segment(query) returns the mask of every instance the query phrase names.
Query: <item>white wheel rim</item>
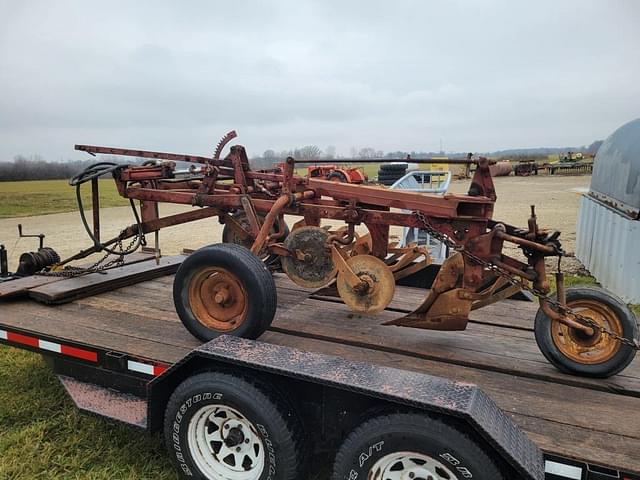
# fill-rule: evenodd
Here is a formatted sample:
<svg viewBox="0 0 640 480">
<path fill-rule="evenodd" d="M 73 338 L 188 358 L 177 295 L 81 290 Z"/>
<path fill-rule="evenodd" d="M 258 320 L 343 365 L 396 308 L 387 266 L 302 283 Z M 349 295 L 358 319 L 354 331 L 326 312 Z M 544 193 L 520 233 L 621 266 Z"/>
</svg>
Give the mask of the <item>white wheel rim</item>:
<svg viewBox="0 0 640 480">
<path fill-rule="evenodd" d="M 385 456 L 376 462 L 370 470 L 367 479 L 384 480 L 460 480 L 458 476 L 455 474 L 441 462 L 427 455 L 414 452 L 396 452 Z"/>
<path fill-rule="evenodd" d="M 209 480 L 258 480 L 264 470 L 265 458 L 263 442 L 254 425 L 238 411 L 226 405 L 208 405 L 199 409 L 192 418 L 188 426 L 188 444 L 191 455 L 197 467 Z"/>
</svg>

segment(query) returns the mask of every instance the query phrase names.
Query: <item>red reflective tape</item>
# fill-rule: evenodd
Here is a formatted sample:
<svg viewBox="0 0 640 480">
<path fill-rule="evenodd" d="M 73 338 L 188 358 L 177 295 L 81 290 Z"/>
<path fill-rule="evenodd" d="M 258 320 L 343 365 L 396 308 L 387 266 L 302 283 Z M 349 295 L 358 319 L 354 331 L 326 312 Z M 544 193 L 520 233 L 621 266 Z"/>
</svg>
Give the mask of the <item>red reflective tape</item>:
<svg viewBox="0 0 640 480">
<path fill-rule="evenodd" d="M 64 345 L 61 345 L 61 354 L 94 362 L 97 362 L 97 353 L 95 352 L 81 349 Z"/>
<path fill-rule="evenodd" d="M 11 332 L 7 332 L 7 339 L 8 341 L 25 345 L 37 348 L 39 348 L 39 341 L 37 338 L 29 336 Z"/>
<path fill-rule="evenodd" d="M 153 370 L 153 374 L 154 376 L 158 376 L 165 372 L 168 368 L 168 367 L 169 366 L 157 364 L 159 365 L 154 365 Z"/>
</svg>

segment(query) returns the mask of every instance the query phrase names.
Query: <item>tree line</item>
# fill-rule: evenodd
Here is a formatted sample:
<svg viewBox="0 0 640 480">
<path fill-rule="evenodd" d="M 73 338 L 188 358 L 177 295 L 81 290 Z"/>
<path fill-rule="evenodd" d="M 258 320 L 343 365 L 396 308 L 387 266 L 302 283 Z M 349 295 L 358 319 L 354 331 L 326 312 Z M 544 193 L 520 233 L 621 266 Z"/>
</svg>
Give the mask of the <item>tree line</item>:
<svg viewBox="0 0 640 480">
<path fill-rule="evenodd" d="M 51 179 L 69 179 L 97 160 L 57 162 L 49 162 L 36 155 L 30 158 L 19 155 L 14 158 L 12 162 L 0 162 L 0 181 L 48 180 Z"/>
<path fill-rule="evenodd" d="M 37 155 L 28 158 L 19 154 L 10 162 L 0 162 L 0 181 L 46 180 L 53 179 L 68 179 L 77 174 L 91 164 L 100 161 L 111 161 L 121 163 L 139 163 L 145 159 L 123 161 L 122 157 L 108 156 L 102 156 L 98 159 L 69 161 L 65 162 L 49 162 Z M 250 161 L 253 169 L 268 169 L 283 161 L 289 156 L 301 160 L 334 160 L 338 162 L 344 157 L 337 154 L 335 146 L 330 145 L 322 149 L 315 145 L 308 145 L 291 149 L 278 151 L 271 149 L 265 150 L 262 155 L 253 156 Z M 493 157 L 517 160 L 546 157 L 549 153 L 572 151 L 580 151 L 591 154 L 595 154 L 603 141 L 595 141 L 591 145 L 580 148 L 558 148 L 518 149 L 498 151 L 489 154 Z M 428 158 L 444 154 L 442 152 L 398 151 L 386 152 L 369 147 L 351 147 L 349 158 L 366 159 L 380 158 L 395 159 L 406 158 L 409 154 L 413 159 Z M 467 153 L 447 153 L 448 158 L 464 157 Z"/>
</svg>

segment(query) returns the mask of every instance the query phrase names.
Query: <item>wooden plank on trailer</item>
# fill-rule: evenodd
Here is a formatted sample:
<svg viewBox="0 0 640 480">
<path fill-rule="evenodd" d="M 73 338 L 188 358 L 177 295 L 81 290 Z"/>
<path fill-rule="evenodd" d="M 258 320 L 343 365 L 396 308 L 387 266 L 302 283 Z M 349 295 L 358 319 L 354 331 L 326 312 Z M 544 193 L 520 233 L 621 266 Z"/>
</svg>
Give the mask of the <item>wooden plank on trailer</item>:
<svg viewBox="0 0 640 480">
<path fill-rule="evenodd" d="M 470 322 L 533 330 L 534 319 L 538 308 L 538 303 L 518 300 L 503 300 L 503 301 L 472 311 L 470 315 Z M 400 312 L 408 313 L 416 309 L 426 297 L 430 290 L 413 287 L 396 286 L 396 291 L 392 301 L 387 309 Z M 336 290 L 329 287 L 313 292 L 311 298 L 329 301 L 341 302 Z"/>
<path fill-rule="evenodd" d="M 557 371 L 540 353 L 532 332 L 523 330 L 497 327 L 491 325 L 473 324 L 466 331 L 447 332 L 380 325 L 385 321 L 396 317 L 387 311 L 372 316 L 360 315 L 349 310 L 346 306 L 336 303 L 330 303 L 309 299 L 297 306 L 277 313 L 272 326 L 274 330 L 390 352 L 399 353 L 460 365 L 468 366 L 571 385 L 584 386 L 617 392 L 625 395 L 640 396 L 640 359 L 636 359 L 623 373 L 607 379 L 593 379 L 563 374 Z"/>
<path fill-rule="evenodd" d="M 610 393 L 551 383 L 541 380 L 520 378 L 505 374 L 422 359 L 406 355 L 385 352 L 274 332 L 267 332 L 259 340 L 326 354 L 339 356 L 348 360 L 370 362 L 391 367 L 411 370 L 479 385 L 543 450 L 571 458 L 585 459 L 585 447 L 589 450 L 588 461 L 636 472 L 640 471 L 640 419 L 628 414 L 640 410 L 640 398 L 620 396 Z"/>
<path fill-rule="evenodd" d="M 396 327 L 383 327 L 372 321 L 373 317 L 364 320 L 346 309 L 333 316 L 338 304 L 308 300 L 291 288 L 291 302 L 299 295 L 302 301 L 292 305 L 288 315 L 299 318 L 294 327 L 308 325 L 310 329 L 293 329 L 289 332 L 272 331 L 265 333 L 260 340 L 343 357 L 347 359 L 372 362 L 479 384 L 544 450 L 574 458 L 584 458 L 584 447 L 589 449 L 589 462 L 637 471 L 640 464 L 640 419 L 628 414 L 640 410 L 640 398 L 609 392 L 610 380 L 593 380 L 557 374 L 560 378 L 529 376 L 530 360 L 523 361 L 515 375 L 485 367 L 482 363 L 491 335 L 495 337 L 496 354 L 514 338 L 521 342 L 534 340 L 523 337 L 508 337 L 504 333 L 513 329 L 474 324 L 468 332 L 421 332 L 428 334 L 421 341 L 409 340 L 421 331 Z M 169 276 L 141 284 L 148 294 L 136 295 L 137 287 L 130 287 L 53 308 L 48 308 L 26 301 L 7 302 L 0 310 L 0 323 L 89 345 L 94 345 L 165 363 L 175 362 L 200 343 L 187 332 L 172 311 Z M 466 348 L 469 359 L 476 355 L 475 365 L 455 365 L 443 352 L 456 349 L 459 339 L 458 335 L 478 338 L 479 347 L 476 351 Z M 281 330 L 279 314 L 275 329 Z M 318 339 L 320 326 L 325 339 Z M 118 298 L 122 299 L 124 306 L 117 306 Z M 430 333 L 438 334 L 435 342 Z M 631 368 L 637 372 L 637 361 Z M 545 364 L 547 370 L 554 371 L 550 365 Z M 127 308 L 138 304 L 134 311 Z M 288 314 L 286 308 L 279 313 Z M 575 383 L 563 382 L 565 378 Z"/>
<path fill-rule="evenodd" d="M 49 304 L 67 303 L 76 299 L 98 294 L 118 288 L 142 282 L 157 277 L 174 273 L 185 258 L 183 255 L 162 257 L 158 263 L 150 261 L 115 268 L 100 272 L 67 279 L 33 288 L 28 291 L 29 297 L 41 302 Z"/>
<path fill-rule="evenodd" d="M 48 336 L 90 346 L 95 345 L 102 349 L 124 352 L 131 355 L 150 359 L 165 363 L 172 363 L 181 359 L 190 349 L 184 346 L 178 346 L 147 339 L 142 335 L 134 336 L 109 329 L 97 328 L 89 323 L 78 321 L 80 316 L 85 320 L 85 316 L 76 312 L 72 314 L 55 314 L 59 307 L 52 309 L 27 301 L 19 301 L 4 306 L 0 311 L 0 324 L 12 328 L 21 329 L 39 335 Z M 129 329 L 129 333 L 134 332 L 140 327 L 140 323 L 134 320 Z M 24 310 L 26 314 L 22 315 L 8 315 L 9 311 L 20 312 Z M 199 343 L 191 336 L 192 348 Z M 5 307 L 12 307 L 5 315 Z M 18 311 L 12 308 L 18 306 Z"/>
<path fill-rule="evenodd" d="M 0 283 L 0 299 L 13 298 L 26 295 L 29 289 L 65 280 L 65 277 L 60 277 L 41 275 L 33 275 Z M 125 257 L 125 265 L 129 265 L 149 260 L 155 258 L 152 254 L 141 252 L 136 252 Z M 83 265 L 88 266 L 94 262 Z"/>
</svg>

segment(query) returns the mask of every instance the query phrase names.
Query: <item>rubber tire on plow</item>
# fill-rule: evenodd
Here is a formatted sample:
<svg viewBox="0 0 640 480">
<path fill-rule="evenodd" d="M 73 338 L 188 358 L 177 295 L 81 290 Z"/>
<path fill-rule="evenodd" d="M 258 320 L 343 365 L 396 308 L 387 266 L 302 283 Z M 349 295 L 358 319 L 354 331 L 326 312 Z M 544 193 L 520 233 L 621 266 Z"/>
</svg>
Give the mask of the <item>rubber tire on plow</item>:
<svg viewBox="0 0 640 480">
<path fill-rule="evenodd" d="M 621 344 L 605 334 L 601 334 L 600 340 L 592 344 L 591 340 L 557 321 L 551 321 L 540 308 L 535 319 L 535 337 L 541 351 L 548 361 L 562 372 L 589 377 L 609 377 L 618 373 L 628 366 L 635 356 L 635 350 L 629 346 Z M 609 324 L 604 326 L 630 341 L 638 337 L 638 328 L 635 317 L 621 299 L 602 289 L 593 287 L 575 287 L 566 289 L 567 306 L 588 317 L 590 311 L 596 313 L 594 320 L 601 324 L 605 318 Z M 605 349 L 601 360 L 585 357 L 571 352 L 570 345 L 565 347 L 566 338 L 571 343 L 581 342 L 594 353 L 598 346 Z"/>
<path fill-rule="evenodd" d="M 485 479 L 504 480 L 501 470 L 491 458 L 476 441 L 453 426 L 422 414 L 398 413 L 378 417 L 368 420 L 350 434 L 339 449 L 334 464 L 332 480 L 355 479 L 386 479 L 385 473 L 393 475 L 393 478 L 405 478 L 443 480 Z"/>
<path fill-rule="evenodd" d="M 178 270 L 173 282 L 173 295 L 176 311 L 187 330 L 200 340 L 207 341 L 224 334 L 254 339 L 261 335 L 271 324 L 277 307 L 277 295 L 275 283 L 267 267 L 259 258 L 244 247 L 234 244 L 218 244 L 202 248 L 187 257 Z"/>
<path fill-rule="evenodd" d="M 215 478 L 232 478 L 251 480 L 293 480 L 301 478 L 303 466 L 301 423 L 293 410 L 287 406 L 283 398 L 269 387 L 235 375 L 217 372 L 207 372 L 191 377 L 178 386 L 171 396 L 165 411 L 164 432 L 166 447 L 174 464 L 183 477 L 204 480 Z M 244 459 L 241 466 L 236 465 L 236 459 Z M 217 431 L 221 431 L 219 440 L 215 435 Z M 235 437 L 231 437 L 230 432 L 235 429 Z M 233 439 L 236 443 L 229 446 L 228 442 Z M 233 465 L 229 456 L 234 458 Z"/>
</svg>

